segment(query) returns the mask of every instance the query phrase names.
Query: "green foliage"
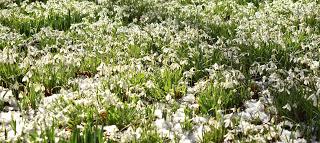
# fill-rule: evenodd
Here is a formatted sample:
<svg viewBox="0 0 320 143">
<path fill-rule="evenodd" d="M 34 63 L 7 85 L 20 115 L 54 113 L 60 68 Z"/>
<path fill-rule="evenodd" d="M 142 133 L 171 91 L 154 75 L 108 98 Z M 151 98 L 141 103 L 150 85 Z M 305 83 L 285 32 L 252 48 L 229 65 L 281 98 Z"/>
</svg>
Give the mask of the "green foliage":
<svg viewBox="0 0 320 143">
<path fill-rule="evenodd" d="M 0 111 L 4 111 L 3 110 L 5 106 L 5 102 L 1 100 L 0 101 Z"/>
<path fill-rule="evenodd" d="M 18 83 L 22 83 L 22 77 L 23 79 L 24 74 L 22 69 L 19 69 L 18 64 L 14 63 L 13 64 L 7 63 L 0 63 L 0 85 L 7 88 L 9 87 L 13 87 L 13 86 L 16 82 Z"/>
<path fill-rule="evenodd" d="M 87 76 L 90 77 L 97 73 L 97 68 L 100 64 L 102 59 L 100 58 L 103 57 L 98 55 L 100 54 L 95 54 L 93 55 L 89 55 L 82 58 L 80 66 L 78 70 L 78 73 L 81 74 L 87 73 L 86 77 Z"/>
<path fill-rule="evenodd" d="M 53 29 L 67 31 L 71 26 L 71 24 L 77 23 L 81 22 L 84 15 L 82 15 L 78 12 L 75 12 L 71 10 L 68 10 L 68 14 L 67 15 L 63 15 L 52 12 L 47 16 L 49 17 L 33 18 L 30 19 L 24 18 L 25 19 L 13 17 L 1 18 L 0 21 L 1 24 L 7 26 L 16 30 L 21 34 L 23 34 L 28 37 L 40 31 L 41 28 L 49 26 L 53 28 Z"/>
<path fill-rule="evenodd" d="M 243 104 L 244 100 L 248 98 L 249 94 L 247 88 L 244 86 L 239 86 L 233 89 L 225 89 L 222 87 L 217 86 L 212 83 L 210 83 L 205 90 L 204 90 L 197 95 L 198 97 L 198 101 L 200 108 L 201 113 L 206 114 L 213 115 L 217 110 L 226 109 L 234 107 L 238 107 Z"/>
<path fill-rule="evenodd" d="M 20 109 L 24 109 L 25 110 L 29 108 L 30 106 L 33 109 L 37 109 L 38 106 L 40 102 L 44 95 L 45 94 L 40 91 L 35 91 L 36 86 L 28 86 L 27 88 L 26 86 L 27 93 L 26 91 L 26 95 L 23 96 L 20 102 Z"/>
<path fill-rule="evenodd" d="M 43 84 L 45 88 L 45 96 L 49 96 L 53 94 L 58 92 L 63 86 L 67 85 L 69 79 L 73 77 L 75 77 L 75 67 L 69 66 L 65 66 L 61 63 L 62 64 L 49 64 L 45 65 L 42 69 L 36 69 L 31 79 L 33 82 L 37 82 Z"/>
<path fill-rule="evenodd" d="M 17 99 L 19 92 L 25 90 L 22 88 L 26 85 L 25 84 L 22 80 L 24 76 L 25 71 L 24 70 L 19 68 L 18 64 L 14 63 L 13 64 L 7 63 L 0 63 L 0 86 L 7 88 L 10 88 L 8 89 L 12 90 L 13 94 Z"/>
<path fill-rule="evenodd" d="M 117 107 L 113 105 L 109 106 L 105 106 L 105 112 L 99 113 L 97 109 L 85 106 L 79 105 L 74 105 L 74 107 L 67 115 L 70 119 L 70 123 L 69 121 L 68 126 L 72 128 L 75 127 L 83 122 L 85 123 L 92 122 L 96 124 L 109 125 L 115 125 L 120 129 L 124 128 L 125 127 L 130 124 L 133 124 L 138 117 L 139 117 L 137 112 L 134 108 L 127 106 L 129 105 L 124 105 L 124 107 Z"/>
<path fill-rule="evenodd" d="M 161 143 L 166 142 L 160 137 L 159 133 L 157 133 L 156 129 L 151 128 L 153 127 L 147 127 L 149 128 L 144 128 L 143 132 L 141 134 L 141 138 L 140 136 L 139 140 L 135 140 L 132 142 L 139 143 L 137 142 L 142 143 L 149 143 L 153 142 L 154 143 L 154 142 Z"/>
<path fill-rule="evenodd" d="M 306 126 L 297 127 L 305 133 L 305 137 L 311 138 L 313 136 L 319 136 L 320 134 L 320 107 L 314 106 L 312 101 L 309 100 L 305 98 L 305 95 L 310 95 L 310 92 L 304 87 L 293 87 L 288 90 L 290 94 L 286 91 L 282 92 L 275 92 L 273 93 L 275 98 L 274 101 L 275 106 L 277 109 L 279 115 L 294 122 L 295 123 L 299 123 L 303 125 L 312 125 L 310 126 L 315 128 L 314 129 L 310 129 L 310 127 Z M 290 105 L 291 109 L 289 111 L 287 108 L 283 108 L 286 104 Z"/>
<path fill-rule="evenodd" d="M 138 113 L 134 108 L 127 106 L 129 105 L 124 105 L 124 107 L 122 108 L 117 107 L 113 106 L 107 107 L 107 118 L 106 120 L 107 124 L 112 125 L 116 125 L 120 130 L 129 124 L 133 124 L 138 117 Z"/>
<path fill-rule="evenodd" d="M 113 6 L 114 5 L 128 6 L 128 8 L 124 9 L 124 12 L 130 15 L 122 17 L 122 23 L 125 25 L 127 25 L 133 22 L 134 18 L 135 19 L 139 20 L 143 15 L 144 14 L 148 12 L 152 7 L 152 5 L 149 1 L 143 0 L 138 1 L 132 0 L 111 0 Z"/>
<path fill-rule="evenodd" d="M 42 112 L 37 112 L 40 106 L 46 113 L 53 112 L 65 116 L 64 122 L 56 121 L 47 126 L 50 120 L 37 124 L 34 128 L 43 127 L 40 132 L 36 130 L 22 133 L 16 142 L 25 142 L 29 139 L 33 142 L 71 142 L 75 143 L 96 142 L 116 142 L 120 140 L 111 140 L 104 134 L 103 126 L 116 125 L 120 130 L 116 135 L 121 135 L 128 129 L 142 129 L 141 137 L 127 142 L 179 142 L 180 137 L 177 133 L 172 140 L 161 136 L 153 123 L 156 119 L 155 108 L 164 107 L 163 116 L 166 121 L 178 109 L 185 108 L 185 120 L 181 123 L 184 133 L 191 134 L 195 129 L 194 116 L 204 116 L 214 120 L 219 124 L 213 125 L 209 122 L 211 130 L 204 133 L 201 142 L 223 142 L 227 132 L 232 131 L 235 139 L 229 142 L 247 142 L 257 130 L 249 128 L 247 134 L 240 130 L 240 116 L 246 100 L 263 100 L 262 95 L 271 92 L 273 103 L 277 109 L 276 115 L 272 114 L 270 123 L 264 124 L 263 131 L 257 134 L 264 138 L 270 127 L 278 127 L 279 122 L 289 120 L 295 123 L 291 129 L 301 131 L 303 138 L 320 137 L 320 114 L 319 99 L 308 99 L 309 95 L 316 94 L 318 84 L 319 66 L 319 43 L 320 23 L 318 15 L 319 1 L 305 0 L 294 0 L 282 5 L 283 1 L 265 0 L 177 0 L 109 0 L 105 1 L 95 0 L 69 0 L 65 1 L 29 0 L 10 0 L 6 2 L 0 2 L 0 85 L 12 91 L 20 107 L 21 117 L 27 123 L 34 120 L 28 118 L 33 110 L 37 116 L 41 116 Z M 12 120 L 9 126 L 3 125 L 5 140 L 12 129 L 17 135 L 18 120 Z M 220 111 L 227 114 L 232 111 L 232 127 L 224 127 L 224 118 L 220 117 Z M 80 85 L 89 83 L 77 82 L 77 78 L 94 81 L 94 87 L 80 92 Z M 286 83 L 288 79 L 275 79 L 279 73 L 289 73 L 293 73 L 292 83 Z M 44 106 L 42 100 L 61 91 L 61 98 L 54 100 Z M 17 55 L 14 60 L 7 63 L 5 53 L 8 49 Z M 180 100 L 187 94 L 195 94 L 196 101 L 191 103 Z M 272 79 L 280 83 L 289 88 L 283 92 L 275 88 Z M 57 137 L 61 130 L 71 131 L 71 135 L 66 138 Z M 0 100 L 0 111 L 7 107 L 12 104 Z M 250 124 L 261 125 L 262 121 L 257 118 L 249 120 Z M 266 114 L 269 115 L 269 104 L 261 102 Z M 76 58 L 77 63 L 63 62 L 70 60 L 69 54 Z M 107 64 L 105 68 L 98 71 L 97 67 L 103 63 Z M 18 68 L 30 62 L 31 66 L 24 68 Z M 287 103 L 291 106 L 290 110 L 283 108 Z M 225 83 L 233 80 L 237 83 L 232 85 Z M 267 142 L 277 142 L 279 137 L 273 140 Z M 168 102 L 166 96 L 173 99 Z M 239 110 L 229 110 L 234 107 Z M 29 77 L 25 82 L 24 77 Z M 230 73 L 227 69 L 232 69 Z"/>
<path fill-rule="evenodd" d="M 102 143 L 104 142 L 104 138 L 103 129 L 101 126 L 100 128 L 96 126 L 91 123 L 88 123 L 84 128 L 82 132 L 81 133 L 80 129 L 76 128 L 73 129 L 72 132 L 70 140 L 64 141 L 61 142 L 76 143 Z"/>
<path fill-rule="evenodd" d="M 227 129 L 222 126 L 221 126 L 217 128 L 213 127 L 210 128 L 212 129 L 208 132 L 205 132 L 203 136 L 203 138 L 201 142 L 204 143 L 212 142 L 213 143 L 223 142 L 224 140 L 224 136 L 227 132 Z"/>
<path fill-rule="evenodd" d="M 190 61 L 186 67 L 186 70 L 190 70 L 192 67 L 195 68 L 195 73 L 192 77 L 189 84 L 192 85 L 198 81 L 202 78 L 208 76 L 208 71 L 207 73 L 206 69 L 209 68 L 216 63 L 217 64 L 224 64 L 228 63 L 228 61 L 224 56 L 222 51 L 218 49 L 210 49 L 210 54 L 206 55 L 204 53 L 204 49 L 198 48 L 197 48 L 196 52 L 194 52 L 192 57 L 189 58 L 189 62 Z"/>
<path fill-rule="evenodd" d="M 264 1 L 268 1 L 266 0 L 237 0 L 238 3 L 242 5 L 247 5 L 245 4 L 252 3 L 255 7 L 259 8 L 260 5 L 263 4 Z"/>
<path fill-rule="evenodd" d="M 27 1 L 28 4 L 34 2 L 41 2 L 45 3 L 49 0 L 12 0 L 19 6 L 20 6 L 22 2 Z"/>
<path fill-rule="evenodd" d="M 151 100 L 159 101 L 164 100 L 165 96 L 169 93 L 173 95 L 177 98 L 181 98 L 186 92 L 186 85 L 178 83 L 181 81 L 181 80 L 183 76 L 182 74 L 182 70 L 180 69 L 175 70 L 165 69 L 165 70 L 157 72 L 155 76 L 152 77 L 153 81 L 155 87 L 148 89 L 147 90 L 147 98 L 151 98 Z"/>
<path fill-rule="evenodd" d="M 284 49 L 276 45 L 272 44 L 260 44 L 265 46 L 258 47 L 256 48 L 252 46 L 248 46 L 242 45 L 240 47 L 240 53 L 241 51 L 242 55 L 240 58 L 239 63 L 233 63 L 234 67 L 238 67 L 247 78 L 250 79 L 250 75 L 249 73 L 250 69 L 254 63 L 265 64 L 269 63 L 271 61 L 276 64 L 277 67 L 283 69 L 288 69 L 294 65 L 294 64 L 290 59 L 290 53 L 292 53 L 296 50 L 294 48 L 290 49 Z"/>
</svg>

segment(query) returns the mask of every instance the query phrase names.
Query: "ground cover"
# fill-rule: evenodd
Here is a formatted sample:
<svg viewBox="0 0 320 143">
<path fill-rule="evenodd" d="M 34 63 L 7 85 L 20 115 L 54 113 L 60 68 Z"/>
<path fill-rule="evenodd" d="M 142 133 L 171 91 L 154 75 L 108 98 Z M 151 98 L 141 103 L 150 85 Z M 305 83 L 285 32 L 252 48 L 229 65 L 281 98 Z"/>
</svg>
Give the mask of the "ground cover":
<svg viewBox="0 0 320 143">
<path fill-rule="evenodd" d="M 183 143 L 198 142 L 320 142 L 320 71 L 319 67 L 320 53 L 320 1 L 316 0 L 1 0 L 0 5 L 0 142 L 179 142 Z"/>
</svg>

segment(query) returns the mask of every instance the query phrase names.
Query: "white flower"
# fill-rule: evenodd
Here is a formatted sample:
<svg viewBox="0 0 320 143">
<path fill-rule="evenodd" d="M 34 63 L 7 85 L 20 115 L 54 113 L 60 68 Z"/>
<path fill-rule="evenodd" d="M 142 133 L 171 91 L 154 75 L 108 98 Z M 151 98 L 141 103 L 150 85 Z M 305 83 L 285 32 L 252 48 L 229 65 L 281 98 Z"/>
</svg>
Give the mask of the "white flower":
<svg viewBox="0 0 320 143">
<path fill-rule="evenodd" d="M 191 120 L 194 120 L 192 121 L 198 124 L 204 123 L 207 122 L 207 119 L 203 117 L 195 116 L 197 117 L 195 117 Z"/>
<path fill-rule="evenodd" d="M 319 62 L 317 61 L 312 61 L 311 65 L 310 63 L 310 68 L 311 70 L 315 70 L 319 68 Z"/>
<path fill-rule="evenodd" d="M 105 131 L 108 136 L 112 136 L 113 135 L 118 131 L 119 131 L 119 130 L 116 125 L 110 125 L 112 126 L 107 126 L 103 127 L 103 131 L 104 129 Z"/>
<path fill-rule="evenodd" d="M 32 77 L 32 72 L 30 71 L 28 71 L 24 77 L 23 76 L 22 82 L 28 82 L 31 77 Z"/>
<path fill-rule="evenodd" d="M 171 134 L 170 130 L 163 128 L 159 129 L 158 130 L 158 131 L 161 137 L 167 137 L 172 138 L 172 132 Z"/>
<path fill-rule="evenodd" d="M 15 120 L 19 118 L 20 118 L 20 113 L 16 112 L 12 112 L 11 111 L 7 112 L 1 112 L 0 115 L 0 123 L 10 123 L 13 119 Z"/>
<path fill-rule="evenodd" d="M 165 98 L 167 100 L 165 101 L 170 101 L 172 98 L 171 94 L 167 94 Z"/>
<path fill-rule="evenodd" d="M 313 101 L 313 105 L 316 106 L 317 106 L 318 102 L 317 100 L 318 100 L 317 96 L 314 94 L 310 95 L 307 99 Z M 317 92 L 318 94 L 319 89 Z"/>
<path fill-rule="evenodd" d="M 292 138 L 290 137 L 292 134 L 292 132 L 288 130 L 284 129 L 283 129 L 280 134 L 280 139 L 283 141 L 288 141 Z"/>
<path fill-rule="evenodd" d="M 194 103 L 195 101 L 195 96 L 192 94 L 186 94 L 188 95 L 184 96 L 182 100 L 186 102 Z"/>
<path fill-rule="evenodd" d="M 192 143 L 192 141 L 186 137 L 185 136 L 181 138 L 179 142 L 180 143 Z"/>
<path fill-rule="evenodd" d="M 35 92 L 44 91 L 45 89 L 45 87 L 41 84 L 35 84 L 35 89 L 34 87 Z"/>
<path fill-rule="evenodd" d="M 121 141 L 122 142 L 128 142 L 134 138 L 134 131 L 131 126 L 122 134 Z"/>
<path fill-rule="evenodd" d="M 188 60 L 182 60 L 181 62 L 180 60 L 180 65 L 187 65 L 188 64 Z"/>
<path fill-rule="evenodd" d="M 146 87 L 150 89 L 155 87 L 154 83 L 150 80 L 148 80 L 145 85 L 146 85 Z"/>
<path fill-rule="evenodd" d="M 77 125 L 76 128 L 81 130 L 81 132 L 84 128 L 84 126 L 82 125 Z"/>
<path fill-rule="evenodd" d="M 251 119 L 251 117 L 252 117 L 250 113 L 246 112 L 241 112 L 240 115 L 242 119 L 247 121 Z"/>
<path fill-rule="evenodd" d="M 201 126 L 197 126 L 194 128 L 196 128 L 194 132 L 193 133 L 192 140 L 196 142 L 200 142 L 202 140 L 204 132 L 210 131 L 209 130 L 207 126 L 199 125 Z"/>
<path fill-rule="evenodd" d="M 143 133 L 142 127 L 141 129 L 140 127 L 136 129 L 135 134 L 135 135 L 138 140 L 141 136 L 142 131 Z"/>
<path fill-rule="evenodd" d="M 1 101 L 8 102 L 14 97 L 12 91 L 10 90 L 4 90 L 0 91 L 0 101 L 3 100 Z"/>
<path fill-rule="evenodd" d="M 176 70 L 180 68 L 180 65 L 177 63 L 172 63 L 170 66 L 171 71 L 172 70 Z"/>
<path fill-rule="evenodd" d="M 263 123 L 267 123 L 270 119 L 268 115 L 264 112 L 260 112 L 260 114 L 258 114 L 259 118 Z"/>
<path fill-rule="evenodd" d="M 225 126 L 226 127 L 232 127 L 233 125 L 233 123 L 231 119 L 229 118 L 228 118 L 224 120 Z"/>
<path fill-rule="evenodd" d="M 179 108 L 173 116 L 173 122 L 177 123 L 180 122 L 184 122 L 185 118 L 185 115 L 184 110 L 185 109 L 181 108 L 180 109 Z"/>
<path fill-rule="evenodd" d="M 174 125 L 173 130 L 175 133 L 181 134 L 183 131 L 180 123 L 178 123 Z"/>
<path fill-rule="evenodd" d="M 229 80 L 225 80 L 227 81 L 221 83 L 225 89 L 229 89 L 233 88 L 234 84 L 234 82 Z"/>
<path fill-rule="evenodd" d="M 232 132 L 228 132 L 228 133 L 224 135 L 224 141 L 227 142 L 234 139 L 234 134 Z"/>
<path fill-rule="evenodd" d="M 281 108 L 286 109 L 290 111 L 291 111 L 291 106 L 288 104 L 287 104 Z"/>
<path fill-rule="evenodd" d="M 154 112 L 154 115 L 159 118 L 162 118 L 162 110 L 158 109 L 157 108 Z"/>
<path fill-rule="evenodd" d="M 101 62 L 101 64 L 97 67 L 97 71 L 99 71 L 101 75 L 104 75 L 107 68 L 105 63 Z"/>
<path fill-rule="evenodd" d="M 189 106 L 191 107 L 190 108 L 194 110 L 198 110 L 199 108 L 199 104 L 193 104 Z"/>
<path fill-rule="evenodd" d="M 158 129 L 162 129 L 162 128 L 166 129 L 168 127 L 166 121 L 163 119 L 157 119 L 155 122 L 155 124 Z"/>
</svg>

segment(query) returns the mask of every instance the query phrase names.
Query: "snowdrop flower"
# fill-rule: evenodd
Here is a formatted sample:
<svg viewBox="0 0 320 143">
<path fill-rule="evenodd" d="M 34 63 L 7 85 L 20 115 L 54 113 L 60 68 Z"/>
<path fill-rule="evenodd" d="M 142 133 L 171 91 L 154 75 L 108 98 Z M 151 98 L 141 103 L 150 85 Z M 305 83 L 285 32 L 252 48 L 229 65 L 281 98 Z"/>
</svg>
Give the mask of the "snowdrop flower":
<svg viewBox="0 0 320 143">
<path fill-rule="evenodd" d="M 190 105 L 190 108 L 193 110 L 199 110 L 199 104 L 194 104 Z"/>
<path fill-rule="evenodd" d="M 177 123 L 180 122 L 184 122 L 186 117 L 185 116 L 184 109 L 183 108 L 179 108 L 173 116 L 173 122 Z"/>
<path fill-rule="evenodd" d="M 101 62 L 101 63 L 97 68 L 97 72 L 98 70 L 101 75 L 105 75 L 106 74 L 108 70 L 107 71 L 107 67 L 105 63 Z"/>
<path fill-rule="evenodd" d="M 241 112 L 240 115 L 242 119 L 247 121 L 251 119 L 252 115 L 250 113 L 246 112 Z"/>
<path fill-rule="evenodd" d="M 8 112 L 0 112 L 0 123 L 4 123 L 8 124 L 9 123 L 14 119 L 16 120 L 16 119 L 20 118 L 20 113 L 18 112 L 14 112 L 10 111 Z"/>
<path fill-rule="evenodd" d="M 22 82 L 28 82 L 31 77 L 32 77 L 32 72 L 30 71 L 28 71 L 24 77 L 23 76 Z"/>
<path fill-rule="evenodd" d="M 170 66 L 171 71 L 172 70 L 176 70 L 180 68 L 180 65 L 177 63 L 172 63 Z"/>
<path fill-rule="evenodd" d="M 307 140 L 303 138 L 297 138 L 299 139 L 295 139 L 294 142 L 297 143 L 307 143 Z M 310 141 L 313 142 L 317 142 L 315 141 Z"/>
<path fill-rule="evenodd" d="M 227 89 L 232 89 L 234 86 L 234 82 L 229 80 L 225 80 L 227 81 L 221 83 L 224 88 Z"/>
<path fill-rule="evenodd" d="M 134 129 L 133 131 L 132 127 L 130 127 L 124 132 L 123 133 L 121 138 L 121 142 L 126 142 L 131 141 L 134 137 Z"/>
<path fill-rule="evenodd" d="M 252 100 L 253 101 L 250 101 L 245 104 L 247 107 L 246 112 L 250 113 L 254 113 L 259 111 L 263 111 L 264 110 L 264 106 L 260 100 L 258 101 L 257 102 Z"/>
<path fill-rule="evenodd" d="M 201 124 L 208 122 L 207 121 L 207 119 L 203 117 L 195 116 L 197 117 L 195 117 L 192 119 L 194 123 Z"/>
<path fill-rule="evenodd" d="M 4 90 L 0 91 L 0 100 L 4 101 L 2 102 L 7 102 L 11 101 L 14 97 L 12 91 L 10 90 Z"/>
<path fill-rule="evenodd" d="M 291 106 L 287 103 L 286 105 L 281 108 L 286 109 L 290 111 L 291 111 Z"/>
<path fill-rule="evenodd" d="M 210 130 L 211 129 L 207 126 L 201 125 L 200 126 L 196 126 L 196 128 L 194 132 L 193 133 L 192 140 L 194 140 L 196 142 L 200 142 L 202 140 L 203 136 L 204 133 Z"/>
<path fill-rule="evenodd" d="M 178 123 L 174 125 L 173 130 L 175 133 L 182 134 L 183 131 L 180 123 Z"/>
<path fill-rule="evenodd" d="M 119 130 L 116 125 L 109 125 L 111 126 L 107 126 L 103 127 L 103 131 L 104 129 L 105 131 L 108 136 L 112 136 L 115 135 L 116 132 L 119 131 Z"/>
<path fill-rule="evenodd" d="M 283 141 L 289 141 L 293 139 L 291 139 L 292 133 L 292 132 L 288 130 L 284 129 L 283 129 L 280 134 L 280 139 Z"/>
<path fill-rule="evenodd" d="M 310 95 L 307 99 L 313 101 L 313 106 L 317 106 L 318 104 L 318 97 L 314 94 Z M 320 91 L 320 89 L 316 92 L 318 93 Z M 317 96 L 318 95 L 320 94 L 317 94 Z"/>
<path fill-rule="evenodd" d="M 195 96 L 192 94 L 186 94 L 188 95 L 184 96 L 182 100 L 185 102 L 187 102 L 194 103 L 195 101 Z"/>
<path fill-rule="evenodd" d="M 168 93 L 165 98 L 167 102 L 168 101 L 171 101 L 172 99 L 172 98 L 171 94 Z"/>
<path fill-rule="evenodd" d="M 142 127 L 141 129 L 140 127 L 136 129 L 135 134 L 135 135 L 138 140 L 141 136 L 142 131 L 143 133 Z"/>
<path fill-rule="evenodd" d="M 83 125 L 77 125 L 76 127 L 78 130 L 79 128 L 81 132 L 84 128 L 84 126 Z"/>
<path fill-rule="evenodd" d="M 265 123 L 269 122 L 270 118 L 265 112 L 260 112 L 262 113 L 258 114 L 260 120 L 264 123 Z"/>
<path fill-rule="evenodd" d="M 155 124 L 158 129 L 163 129 L 161 128 L 165 129 L 169 127 L 168 126 L 165 120 L 163 119 L 157 119 L 155 122 Z"/>
<path fill-rule="evenodd" d="M 319 68 L 319 62 L 317 61 L 312 61 L 310 65 L 310 69 L 313 70 L 315 70 Z"/>
<path fill-rule="evenodd" d="M 180 60 L 180 65 L 187 65 L 188 64 L 188 60 L 182 60 L 181 62 Z"/>
<path fill-rule="evenodd" d="M 45 89 L 45 87 L 41 84 L 35 84 L 35 92 L 44 91 Z"/>
<path fill-rule="evenodd" d="M 232 113 L 224 115 L 224 121 L 225 127 L 233 127 L 233 123 L 232 119 L 234 115 L 235 114 Z"/>
<path fill-rule="evenodd" d="M 162 117 L 162 110 L 158 109 L 157 108 L 154 112 L 154 114 L 156 117 L 161 119 Z"/>
<path fill-rule="evenodd" d="M 234 139 L 234 134 L 232 132 L 228 132 L 228 133 L 224 135 L 224 141 L 227 142 Z"/>
<path fill-rule="evenodd" d="M 180 139 L 179 143 L 192 143 L 192 141 L 185 136 L 184 136 Z"/>
<path fill-rule="evenodd" d="M 159 129 L 158 130 L 158 131 L 161 137 L 169 137 L 171 139 L 175 138 L 174 137 L 174 136 L 170 131 L 170 130 L 163 128 Z"/>
<path fill-rule="evenodd" d="M 145 85 L 146 85 L 146 87 L 150 89 L 155 87 L 154 83 L 150 80 L 148 80 Z"/>
</svg>

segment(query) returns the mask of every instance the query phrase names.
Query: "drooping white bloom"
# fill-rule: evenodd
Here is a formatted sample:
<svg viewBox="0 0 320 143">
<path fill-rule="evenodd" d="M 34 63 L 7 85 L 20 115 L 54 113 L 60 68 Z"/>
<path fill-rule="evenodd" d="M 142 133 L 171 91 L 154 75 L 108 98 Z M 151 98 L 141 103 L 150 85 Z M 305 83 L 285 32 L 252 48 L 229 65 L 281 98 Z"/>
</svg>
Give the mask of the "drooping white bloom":
<svg viewBox="0 0 320 143">
<path fill-rule="evenodd" d="M 165 128 L 164 129 L 168 128 L 168 126 L 165 120 L 163 119 L 157 119 L 155 122 L 156 127 L 159 129 Z"/>
<path fill-rule="evenodd" d="M 290 111 L 291 111 L 291 106 L 287 103 L 286 105 L 281 108 L 286 109 Z"/>
<path fill-rule="evenodd" d="M 182 100 L 185 102 L 187 102 L 194 103 L 195 101 L 195 96 L 192 94 L 186 94 L 188 95 L 184 96 Z"/>
<path fill-rule="evenodd" d="M 143 133 L 142 127 L 141 129 L 140 127 L 136 129 L 135 134 L 135 135 L 138 140 L 141 136 L 142 131 Z"/>
<path fill-rule="evenodd" d="M 186 117 L 185 116 L 184 109 L 183 108 L 179 108 L 175 113 L 173 116 L 173 122 L 177 123 L 180 122 L 184 122 Z"/>
<path fill-rule="evenodd" d="M 30 71 L 28 71 L 24 77 L 23 76 L 22 82 L 28 82 L 31 77 L 32 77 L 32 72 Z"/>
<path fill-rule="evenodd" d="M 148 80 L 145 85 L 146 85 L 146 87 L 150 89 L 155 87 L 154 83 L 150 80 Z"/>
<path fill-rule="evenodd" d="M 7 102 L 8 102 L 14 97 L 11 90 L 6 89 L 4 90 L 0 90 L 0 101 Z"/>
<path fill-rule="evenodd" d="M 103 127 L 103 129 L 106 133 L 106 134 L 110 136 L 115 135 L 116 132 L 119 131 L 119 130 L 116 125 L 109 125 L 111 126 L 107 126 Z"/>
<path fill-rule="evenodd" d="M 317 61 L 312 61 L 310 64 L 310 68 L 311 70 L 315 70 L 319 68 L 319 62 Z"/>
<path fill-rule="evenodd" d="M 183 131 L 180 123 L 178 123 L 174 125 L 173 130 L 175 133 L 182 134 Z"/>
<path fill-rule="evenodd" d="M 162 110 L 158 109 L 157 108 L 154 112 L 154 115 L 158 118 L 162 118 Z"/>
</svg>

